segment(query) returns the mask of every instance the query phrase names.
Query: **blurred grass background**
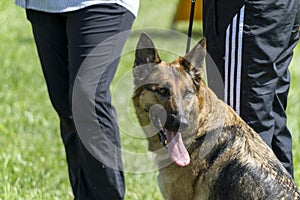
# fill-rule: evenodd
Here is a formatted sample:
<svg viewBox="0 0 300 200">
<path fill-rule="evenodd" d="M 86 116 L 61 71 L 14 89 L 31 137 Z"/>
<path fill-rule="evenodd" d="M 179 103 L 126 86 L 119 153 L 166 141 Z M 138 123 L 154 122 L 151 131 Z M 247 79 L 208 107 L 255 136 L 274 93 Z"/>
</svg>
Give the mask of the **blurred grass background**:
<svg viewBox="0 0 300 200">
<path fill-rule="evenodd" d="M 5 0 L 0 2 L 0 199 L 6 200 L 23 199 L 47 199 L 51 200 L 72 199 L 72 195 L 68 177 L 64 151 L 60 136 L 58 125 L 58 119 L 50 103 L 31 32 L 31 28 L 23 10 L 15 6 L 12 1 Z M 146 27 L 157 27 L 148 31 L 152 33 L 154 42 L 164 50 L 162 59 L 171 60 L 184 52 L 185 42 L 184 35 L 173 38 L 168 33 L 176 8 L 177 0 L 167 0 L 163 1 L 157 0 L 148 1 L 142 0 L 139 15 L 134 24 L 132 35 L 126 44 L 121 62 L 112 86 L 113 101 L 117 109 L 121 132 L 122 144 L 126 152 L 138 152 L 145 153 L 147 148 L 140 129 L 136 128 L 136 121 L 130 100 L 132 86 L 131 69 L 133 62 L 133 51 L 140 33 Z M 145 166 L 151 164 L 134 157 L 124 155 L 124 162 L 126 171 L 126 200 L 160 200 L 161 196 L 157 184 L 157 172 L 154 168 Z M 296 183 L 300 185 L 300 154 L 299 150 L 300 112 L 300 67 L 300 45 L 297 46 L 291 68 L 292 81 L 288 105 L 288 125 L 293 135 L 295 174 Z M 200 23 L 196 23 L 194 39 L 200 38 Z M 134 174 L 134 170 L 140 167 L 146 169 Z M 181 30 L 186 30 L 186 23 L 179 25 Z"/>
</svg>

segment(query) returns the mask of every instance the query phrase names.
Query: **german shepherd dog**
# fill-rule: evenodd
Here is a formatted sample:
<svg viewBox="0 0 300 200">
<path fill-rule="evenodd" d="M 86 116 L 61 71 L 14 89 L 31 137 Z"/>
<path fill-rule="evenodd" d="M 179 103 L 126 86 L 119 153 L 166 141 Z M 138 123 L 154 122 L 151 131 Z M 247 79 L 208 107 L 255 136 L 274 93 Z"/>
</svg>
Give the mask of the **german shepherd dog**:
<svg viewBox="0 0 300 200">
<path fill-rule="evenodd" d="M 158 180 L 160 189 L 164 198 L 168 200 L 206 200 L 210 199 L 225 200 L 260 199 L 264 200 L 291 199 L 300 199 L 300 192 L 291 177 L 273 153 L 256 132 L 252 129 L 226 104 L 220 100 L 207 86 L 203 80 L 205 52 L 205 39 L 203 39 L 186 55 L 170 63 L 161 60 L 153 43 L 144 32 L 140 37 L 135 54 L 136 56 L 133 71 L 135 89 L 133 96 L 133 102 L 137 117 L 144 131 L 149 143 L 149 150 L 155 152 L 159 171 Z"/>
</svg>

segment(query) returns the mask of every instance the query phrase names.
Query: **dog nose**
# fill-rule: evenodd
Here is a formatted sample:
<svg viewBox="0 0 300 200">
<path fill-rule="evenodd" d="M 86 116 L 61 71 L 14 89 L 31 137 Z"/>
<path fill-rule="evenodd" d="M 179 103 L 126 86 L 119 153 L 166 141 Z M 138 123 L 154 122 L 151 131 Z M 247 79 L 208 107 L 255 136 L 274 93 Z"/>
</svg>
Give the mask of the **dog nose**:
<svg viewBox="0 0 300 200">
<path fill-rule="evenodd" d="M 189 121 L 186 117 L 179 115 L 171 114 L 167 116 L 167 119 L 165 124 L 165 128 L 169 129 L 168 130 L 176 132 L 179 131 L 181 132 L 187 129 L 189 125 Z"/>
</svg>

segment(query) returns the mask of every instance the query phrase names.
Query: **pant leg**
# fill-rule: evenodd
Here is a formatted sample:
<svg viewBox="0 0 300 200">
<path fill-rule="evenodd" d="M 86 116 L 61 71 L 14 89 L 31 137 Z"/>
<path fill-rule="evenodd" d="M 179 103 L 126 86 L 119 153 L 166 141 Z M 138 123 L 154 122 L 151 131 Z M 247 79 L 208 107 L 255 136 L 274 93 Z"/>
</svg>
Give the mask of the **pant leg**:
<svg viewBox="0 0 300 200">
<path fill-rule="evenodd" d="M 292 175 L 293 173 L 293 165 L 290 164 L 293 159 L 291 149 L 292 151 L 292 138 L 288 129 L 286 125 L 286 113 L 285 113 L 287 105 L 287 99 L 290 83 L 290 76 L 288 68 L 287 68 L 291 61 L 293 56 L 293 50 L 297 44 L 299 39 L 300 11 L 300 2 L 298 2 L 297 14 L 289 41 L 288 49 L 280 55 L 275 62 L 278 74 L 278 83 L 273 104 L 273 113 L 275 121 L 275 127 L 274 136 L 272 140 L 272 144 L 273 150 L 279 159 Z M 289 148 L 283 148 L 287 146 Z"/>
<path fill-rule="evenodd" d="M 50 14 L 32 10 L 27 10 L 27 19 L 31 22 L 33 33 L 39 56 L 48 91 L 51 102 L 59 117 L 60 121 L 60 127 L 62 139 L 65 147 L 67 161 L 70 180 L 73 192 L 76 193 L 78 186 L 78 171 L 79 167 L 78 164 L 77 147 L 78 139 L 73 122 L 71 108 L 69 101 L 69 82 L 68 61 L 67 38 L 65 27 L 66 23 L 64 17 L 53 14 Z"/>
<path fill-rule="evenodd" d="M 75 199 L 123 199 L 125 190 L 124 183 L 124 175 L 120 168 L 116 169 L 110 167 L 106 167 L 104 163 L 95 158 L 81 141 L 76 133 L 73 121 L 73 113 L 71 112 L 70 97 L 72 92 L 74 80 L 82 62 L 89 59 L 85 58 L 96 45 L 109 36 L 117 33 L 115 27 L 120 31 L 130 28 L 134 18 L 131 13 L 119 6 L 115 5 L 106 5 L 102 7 L 90 7 L 77 11 L 64 14 L 50 14 L 34 11 L 28 11 L 28 17 L 33 26 L 33 30 L 49 92 L 52 103 L 61 118 L 62 131 L 62 135 L 66 150 L 71 183 Z M 106 117 L 110 119 L 111 124 L 104 124 L 108 127 L 114 127 L 106 132 L 110 134 L 110 139 L 115 141 L 119 146 L 119 134 L 112 106 L 109 113 Z M 106 85 L 102 87 L 107 91 L 119 60 L 112 62 L 111 67 L 106 76 L 102 79 Z M 110 50 L 111 55 L 120 54 L 125 41 L 124 37 L 114 49 Z M 112 156 L 117 157 L 116 161 L 121 162 L 119 147 L 116 152 Z M 106 105 L 110 106 L 110 97 L 105 94 L 105 98 Z M 65 56 L 63 62 L 58 57 L 59 52 L 63 52 Z M 101 61 L 102 55 L 92 55 L 92 57 Z M 102 122 L 103 116 L 99 116 L 99 122 Z M 93 23 L 89 27 L 89 21 Z M 66 39 L 62 41 L 59 37 Z M 114 15 L 114 19 L 109 17 Z"/>
<path fill-rule="evenodd" d="M 275 154 L 275 143 L 272 143 L 276 130 L 284 130 L 284 134 L 287 139 L 285 144 L 280 144 L 286 155 L 285 157 L 289 159 L 286 165 L 286 160 L 281 160 L 292 175 L 291 144 L 291 137 L 287 129 L 281 127 L 286 127 L 285 119 L 277 119 L 274 110 L 274 105 L 278 100 L 285 104 L 288 89 L 285 91 L 281 98 L 277 98 L 279 80 L 283 78 L 279 71 L 286 71 L 288 67 L 289 62 L 285 62 L 284 70 L 275 66 L 277 61 L 283 53 L 291 54 L 293 48 L 289 42 L 292 35 L 296 12 L 296 7 L 297 1 L 289 0 L 290 1 L 277 0 L 269 2 L 261 1 L 232 2 L 230 3 L 220 0 L 205 3 L 212 7 L 203 14 L 208 16 L 204 22 L 204 29 L 208 42 L 208 52 L 215 62 L 220 71 L 224 84 L 223 100 L 231 106 L 232 106 L 251 127 L 256 130 L 268 145 L 273 148 Z M 228 14 L 224 14 L 225 8 L 229 6 L 236 8 L 240 8 L 234 13 Z M 214 90 L 218 90 L 221 88 L 214 88 L 214 84 L 211 84 Z M 281 155 L 277 154 L 276 156 L 281 159 Z M 285 113 L 285 108 L 280 110 Z"/>
<path fill-rule="evenodd" d="M 82 173 L 85 178 L 86 183 L 85 188 L 80 188 L 80 195 L 85 197 L 81 199 L 88 199 L 86 195 L 91 194 L 91 199 L 123 199 L 125 191 L 124 177 L 121 157 L 119 131 L 115 112 L 111 103 L 111 99 L 109 87 L 117 68 L 121 51 L 128 36 L 134 17 L 127 9 L 115 4 L 104 4 L 85 8 L 75 12 L 66 13 L 67 21 L 68 50 L 69 56 L 70 84 L 72 88 L 72 110 L 75 121 L 75 125 L 82 142 L 80 145 L 80 161 L 82 168 Z M 127 34 L 122 34 L 124 30 Z"/>
</svg>

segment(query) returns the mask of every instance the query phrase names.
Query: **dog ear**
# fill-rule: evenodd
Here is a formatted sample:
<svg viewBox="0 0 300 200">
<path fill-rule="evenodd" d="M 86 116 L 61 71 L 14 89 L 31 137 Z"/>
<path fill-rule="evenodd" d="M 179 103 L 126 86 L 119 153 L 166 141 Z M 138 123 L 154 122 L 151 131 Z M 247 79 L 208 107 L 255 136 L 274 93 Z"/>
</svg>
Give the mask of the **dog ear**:
<svg viewBox="0 0 300 200">
<path fill-rule="evenodd" d="M 155 47 L 152 41 L 149 36 L 145 33 L 142 33 L 139 40 L 136 49 L 135 56 L 135 65 L 133 66 L 137 66 L 147 64 L 154 63 L 156 64 L 161 62 L 161 60 Z"/>
<path fill-rule="evenodd" d="M 206 41 L 204 37 L 194 48 L 183 57 L 181 57 L 179 62 L 183 67 L 186 72 L 191 75 L 196 85 L 200 84 L 200 82 L 203 76 L 204 70 L 204 62 L 206 54 Z"/>
<path fill-rule="evenodd" d="M 140 81 L 144 79 L 149 73 L 153 68 L 155 64 L 157 64 L 161 62 L 161 60 L 155 47 L 152 41 L 149 36 L 145 33 L 142 33 L 138 42 L 135 53 L 135 59 L 133 73 L 135 81 Z"/>
</svg>

